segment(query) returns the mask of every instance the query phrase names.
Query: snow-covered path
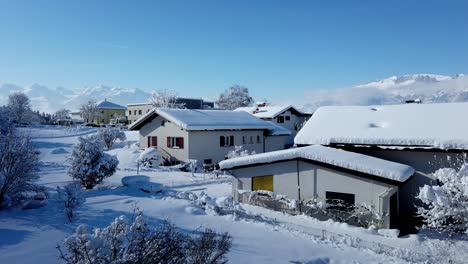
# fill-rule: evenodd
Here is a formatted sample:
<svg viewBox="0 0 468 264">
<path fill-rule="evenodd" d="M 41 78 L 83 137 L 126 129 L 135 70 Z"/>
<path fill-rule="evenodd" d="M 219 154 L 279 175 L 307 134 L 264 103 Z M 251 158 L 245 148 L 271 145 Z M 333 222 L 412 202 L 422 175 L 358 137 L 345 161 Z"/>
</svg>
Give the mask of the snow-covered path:
<svg viewBox="0 0 468 264">
<path fill-rule="evenodd" d="M 179 228 L 190 233 L 202 227 L 209 227 L 220 232 L 229 232 L 233 237 L 233 246 L 229 254 L 230 263 L 425 263 L 449 261 L 443 254 L 453 254 L 458 250 L 458 255 L 453 257 L 453 261 L 462 263 L 468 254 L 468 246 L 466 241 L 456 241 L 449 247 L 446 241 L 435 239 L 423 239 L 416 235 L 403 238 L 389 238 L 381 236 L 374 231 L 331 222 L 323 222 L 304 216 L 292 216 L 253 206 L 241 205 L 235 214 L 220 215 L 201 208 L 193 201 L 178 198 L 176 194 L 183 192 L 190 192 L 199 196 L 204 193 L 216 200 L 222 201 L 231 195 L 230 179 L 226 177 L 214 178 L 209 175 L 157 170 L 144 170 L 139 174 L 147 176 L 151 181 L 165 185 L 167 190 L 160 194 L 153 194 L 122 186 L 121 181 L 123 177 L 136 174 L 134 161 L 138 156 L 138 149 L 131 144 L 136 142 L 136 133 L 127 133 L 129 143 L 118 144 L 110 153 L 117 156 L 120 160 L 119 171 L 94 190 L 86 191 L 86 203 L 78 209 L 75 223 L 69 224 L 53 194 L 46 207 L 30 210 L 10 210 L 0 212 L 0 263 L 58 263 L 56 245 L 79 224 L 101 227 L 110 223 L 114 218 L 123 214 L 131 215 L 135 207 L 141 208 L 151 225 L 157 225 L 166 219 L 172 222 Z M 52 193 L 55 187 L 71 181 L 67 174 L 67 158 L 78 137 L 68 135 L 61 137 L 45 137 L 47 131 L 39 131 L 42 136 L 35 139 L 35 143 L 41 152 L 40 183 L 49 188 Z"/>
</svg>

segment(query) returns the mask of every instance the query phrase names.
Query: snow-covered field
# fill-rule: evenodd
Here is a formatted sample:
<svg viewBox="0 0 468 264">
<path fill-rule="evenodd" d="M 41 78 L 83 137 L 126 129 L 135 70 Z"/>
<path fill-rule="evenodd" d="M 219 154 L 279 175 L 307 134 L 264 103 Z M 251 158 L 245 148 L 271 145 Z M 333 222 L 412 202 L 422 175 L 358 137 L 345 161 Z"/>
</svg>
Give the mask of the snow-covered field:
<svg viewBox="0 0 468 264">
<path fill-rule="evenodd" d="M 40 151 L 40 183 L 48 188 L 51 193 L 48 203 L 44 208 L 25 210 L 15 209 L 0 212 L 0 263 L 59 263 L 56 245 L 80 224 L 96 227 L 106 226 L 116 217 L 124 214 L 130 216 L 136 206 L 142 210 L 150 223 L 157 225 L 168 219 L 184 232 L 196 231 L 201 227 L 209 227 L 219 232 L 229 232 L 233 238 L 233 246 L 228 256 L 230 263 L 450 263 L 465 263 L 468 256 L 468 241 L 459 239 L 447 240 L 434 234 L 427 233 L 399 238 L 392 237 L 390 232 L 363 229 L 329 221 L 323 222 L 304 216 L 293 216 L 249 205 L 238 205 L 233 207 L 231 200 L 231 179 L 227 176 L 218 176 L 199 173 L 193 174 L 166 169 L 154 170 L 145 169 L 140 172 L 140 178 L 148 182 L 135 184 L 126 178 L 127 187 L 122 185 L 122 177 L 137 175 L 135 159 L 141 154 L 135 144 L 139 134 L 127 131 L 127 142 L 118 143 L 108 153 L 116 155 L 120 162 L 119 169 L 116 174 L 94 189 L 85 192 L 86 202 L 78 209 L 75 221 L 70 224 L 61 206 L 55 196 L 55 188 L 71 181 L 67 174 L 68 158 L 79 135 L 94 133 L 92 129 L 60 129 L 48 127 L 22 130 L 31 136 Z M 164 185 L 162 193 L 140 191 L 141 187 L 158 189 Z M 226 208 L 220 214 L 213 210 L 214 205 Z"/>
</svg>

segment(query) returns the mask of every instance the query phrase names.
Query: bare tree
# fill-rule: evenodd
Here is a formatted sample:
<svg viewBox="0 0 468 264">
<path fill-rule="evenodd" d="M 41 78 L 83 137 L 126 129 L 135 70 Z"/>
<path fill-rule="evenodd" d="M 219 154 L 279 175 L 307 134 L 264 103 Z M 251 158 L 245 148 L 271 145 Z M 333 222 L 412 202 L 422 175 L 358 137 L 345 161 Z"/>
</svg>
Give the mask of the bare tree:
<svg viewBox="0 0 468 264">
<path fill-rule="evenodd" d="M 174 91 L 163 89 L 152 92 L 150 97 L 150 101 L 153 106 L 153 107 L 164 108 L 176 108 L 177 106 L 176 102 L 177 100 L 177 93 Z"/>
<path fill-rule="evenodd" d="M 70 110 L 66 109 L 61 109 L 57 111 L 56 111 L 54 115 L 54 119 L 57 121 L 63 120 L 67 120 L 70 119 Z"/>
<path fill-rule="evenodd" d="M 80 110 L 80 114 L 87 124 L 88 123 L 92 123 L 94 119 L 99 118 L 102 116 L 97 104 L 94 100 L 90 100 L 85 104 L 81 105 Z"/>
<path fill-rule="evenodd" d="M 8 106 L 10 113 L 11 117 L 14 121 L 18 123 L 27 122 L 27 118 L 32 115 L 31 114 L 32 110 L 31 109 L 31 104 L 29 99 L 28 96 L 21 92 L 17 92 L 10 95 L 8 101 Z"/>
<path fill-rule="evenodd" d="M 11 130 L 4 136 L 0 136 L 0 209 L 7 207 L 19 205 L 36 193 L 40 193 L 44 190 L 33 183 L 38 177 L 36 172 L 38 163 L 38 153 L 28 137 L 15 133 Z"/>
<path fill-rule="evenodd" d="M 57 191 L 59 200 L 63 203 L 65 212 L 70 223 L 71 222 L 72 222 L 74 216 L 74 212 L 77 207 L 81 205 L 84 201 L 82 191 L 80 186 L 78 182 L 73 182 L 63 187 L 57 187 Z"/>
<path fill-rule="evenodd" d="M 231 110 L 241 107 L 251 106 L 254 101 L 252 97 L 249 94 L 248 88 L 238 85 L 234 85 L 224 92 L 220 96 L 217 102 L 216 102 L 219 107 L 224 109 Z"/>
<path fill-rule="evenodd" d="M 107 127 L 105 128 L 99 129 L 97 136 L 105 145 L 109 150 L 117 140 L 124 141 L 126 140 L 126 136 L 125 133 L 118 128 Z"/>
</svg>

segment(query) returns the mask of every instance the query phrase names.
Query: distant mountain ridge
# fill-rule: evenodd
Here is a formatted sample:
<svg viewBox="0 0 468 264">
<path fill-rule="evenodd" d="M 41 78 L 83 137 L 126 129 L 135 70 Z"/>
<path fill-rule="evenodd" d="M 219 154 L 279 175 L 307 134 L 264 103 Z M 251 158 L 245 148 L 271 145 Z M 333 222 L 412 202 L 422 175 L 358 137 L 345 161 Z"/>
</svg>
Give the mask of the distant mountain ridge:
<svg viewBox="0 0 468 264">
<path fill-rule="evenodd" d="M 90 100 L 100 101 L 105 99 L 124 106 L 130 103 L 147 102 L 150 94 L 137 88 L 128 88 L 112 87 L 101 85 L 93 87 L 86 87 L 74 90 L 72 90 L 61 87 L 53 89 L 37 84 L 25 87 L 21 87 L 13 84 L 2 84 L 0 87 L 0 105 L 6 104 L 7 102 L 8 95 L 16 91 L 21 91 L 30 97 L 34 109 L 43 112 L 54 112 L 61 108 L 66 108 L 72 110 L 78 110 L 80 105 Z"/>
<path fill-rule="evenodd" d="M 306 98 L 302 108 L 307 111 L 313 111 L 321 106 L 330 105 L 369 105 L 398 104 L 403 103 L 407 100 L 420 98 L 423 103 L 462 102 L 468 101 L 468 77 L 463 74 L 458 74 L 454 76 L 448 76 L 432 74 L 411 74 L 413 75 L 394 76 L 384 79 L 365 83 L 346 88 L 306 91 Z"/>
<path fill-rule="evenodd" d="M 412 75 L 392 76 L 385 79 L 373 81 L 345 88 L 333 89 L 326 89 L 306 91 L 306 95 L 302 102 L 290 102 L 300 106 L 305 111 L 313 111 L 321 106 L 330 105 L 375 105 L 404 103 L 406 100 L 419 98 L 425 103 L 456 102 L 463 102 L 468 101 L 468 76 L 461 74 L 450 76 L 431 74 L 410 74 Z M 148 102 L 149 93 L 137 88 L 131 88 L 113 87 L 102 85 L 81 88 L 73 90 L 61 87 L 54 89 L 38 84 L 23 87 L 13 84 L 0 84 L 0 105 L 6 104 L 8 95 L 16 91 L 21 91 L 27 94 L 30 98 L 34 109 L 45 112 L 53 112 L 61 108 L 66 108 L 72 110 L 78 110 L 80 105 L 91 99 L 98 101 L 105 99 L 124 106 L 131 103 Z M 280 104 L 284 102 L 276 102 Z"/>
</svg>

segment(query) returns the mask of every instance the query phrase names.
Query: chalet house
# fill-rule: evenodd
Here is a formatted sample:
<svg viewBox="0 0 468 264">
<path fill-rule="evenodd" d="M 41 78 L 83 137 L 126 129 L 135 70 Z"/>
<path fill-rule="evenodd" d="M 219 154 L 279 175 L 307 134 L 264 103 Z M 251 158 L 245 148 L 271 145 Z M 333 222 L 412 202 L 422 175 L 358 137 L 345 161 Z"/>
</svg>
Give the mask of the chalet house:
<svg viewBox="0 0 468 264">
<path fill-rule="evenodd" d="M 204 164 L 216 164 L 225 159 L 229 151 L 233 150 L 235 146 L 241 146 L 250 152 L 260 153 L 284 149 L 290 134 L 288 130 L 269 122 L 264 121 L 244 112 L 239 112 L 220 110 L 163 109 L 159 108 L 154 108 L 129 126 L 129 130 L 139 130 L 140 136 L 140 147 L 157 147 L 163 157 L 172 163 L 177 163 L 189 160 L 197 160 L 199 165 Z"/>
<path fill-rule="evenodd" d="M 331 197 L 338 197 L 348 203 L 367 203 L 386 215 L 384 227 L 408 227 L 418 224 L 414 216 L 419 188 L 426 184 L 436 184 L 431 174 L 439 168 L 452 168 L 457 169 L 468 160 L 468 125 L 456 117 L 468 111 L 468 103 L 446 103 L 444 104 L 415 104 L 372 106 L 329 106 L 319 108 L 295 137 L 295 145 L 300 146 L 285 153 L 280 151 L 269 153 L 270 157 L 258 155 L 251 156 L 247 159 L 238 158 L 222 162 L 219 167 L 230 172 L 236 178 L 233 187 L 234 194 L 239 193 L 239 189 L 256 190 L 255 183 L 265 181 L 254 178 L 264 176 L 271 177 L 272 183 L 259 186 L 272 186 L 272 191 L 287 195 L 302 201 L 313 198 L 325 201 Z"/>
<path fill-rule="evenodd" d="M 256 107 L 244 107 L 238 108 L 234 111 L 244 111 L 249 113 L 253 115 L 258 118 L 262 119 L 266 121 L 270 121 L 291 131 L 291 134 L 288 140 L 288 143 L 291 147 L 294 143 L 294 138 L 303 125 L 311 116 L 311 114 L 303 112 L 291 105 L 283 106 L 265 106 L 258 103 Z"/>
</svg>

